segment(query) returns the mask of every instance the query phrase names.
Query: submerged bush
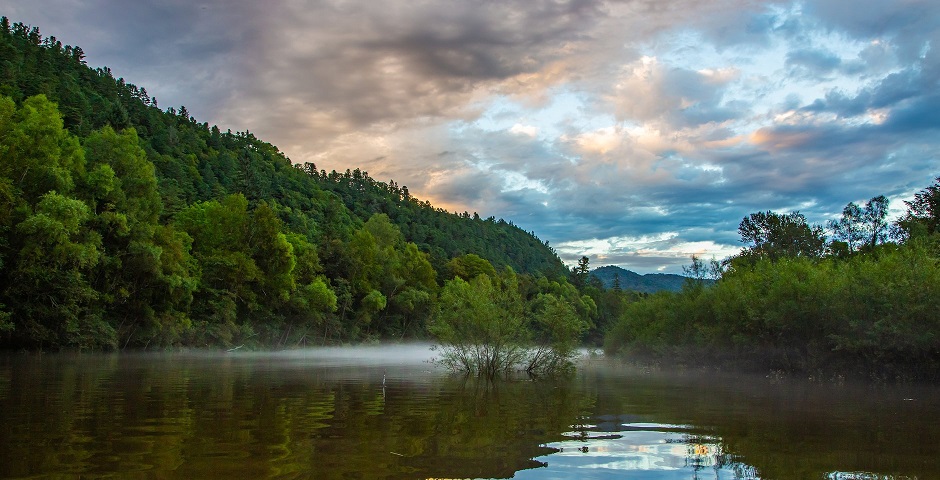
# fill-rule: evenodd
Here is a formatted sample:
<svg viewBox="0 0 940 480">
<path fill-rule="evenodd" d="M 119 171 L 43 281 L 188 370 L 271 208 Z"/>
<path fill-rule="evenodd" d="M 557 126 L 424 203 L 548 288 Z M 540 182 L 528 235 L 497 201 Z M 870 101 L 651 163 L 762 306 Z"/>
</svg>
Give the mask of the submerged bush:
<svg viewBox="0 0 940 480">
<path fill-rule="evenodd" d="M 446 283 L 441 292 L 438 312 L 429 330 L 440 342 L 438 363 L 454 371 L 491 378 L 521 370 L 531 375 L 548 375 L 571 369 L 579 336 L 586 330 L 587 324 L 572 305 L 552 294 L 539 294 L 528 306 L 519 292 L 517 277 L 511 271 L 499 278 L 479 275 L 469 281 L 456 277 Z"/>
</svg>

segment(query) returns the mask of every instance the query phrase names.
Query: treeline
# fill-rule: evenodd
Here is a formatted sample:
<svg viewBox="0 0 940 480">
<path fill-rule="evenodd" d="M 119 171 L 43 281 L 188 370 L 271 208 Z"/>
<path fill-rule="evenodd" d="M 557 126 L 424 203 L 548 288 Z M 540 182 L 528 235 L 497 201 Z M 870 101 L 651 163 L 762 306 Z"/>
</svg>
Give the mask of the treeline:
<svg viewBox="0 0 940 480">
<path fill-rule="evenodd" d="M 421 250 L 429 253 L 436 269 L 441 270 L 448 259 L 469 253 L 473 253 L 487 259 L 499 269 L 509 267 L 522 272 L 535 272 L 553 276 L 563 274 L 565 269 L 552 248 L 538 239 L 534 232 L 524 232 L 511 221 L 490 217 L 483 219 L 476 213 L 451 214 L 442 209 L 433 207 L 429 201 L 421 201 L 410 195 L 408 188 L 391 181 L 387 183 L 377 181 L 358 169 L 341 173 L 322 170 L 318 173 L 314 164 L 308 163 L 299 167 L 318 180 L 318 186 L 337 195 L 357 218 L 367 218 L 376 213 L 385 213 L 400 230 L 407 240 L 416 244 Z"/>
<path fill-rule="evenodd" d="M 110 69 L 86 67 L 82 50 L 40 35 L 38 29 L 1 19 L 0 29 L 0 346 L 10 348 L 156 348 L 173 345 L 288 345 L 381 338 L 423 337 L 439 309 L 439 290 L 455 277 L 473 278 L 468 269 L 494 278 L 514 273 L 527 302 L 558 288 L 568 293 L 567 271 L 553 250 L 534 235 L 502 220 L 446 212 L 411 196 L 406 187 L 376 181 L 360 170 L 327 173 L 310 164 L 295 167 L 278 149 L 246 132 L 233 133 L 195 120 L 185 108 L 161 110 L 146 90 L 114 78 Z M 582 308 L 586 324 L 593 325 L 594 310 Z"/>
<path fill-rule="evenodd" d="M 879 195 L 863 205 L 847 204 L 840 218 L 825 226 L 808 224 L 800 213 L 755 212 L 742 220 L 738 231 L 746 246 L 738 256 L 708 265 L 695 257 L 687 271 L 693 278 L 681 293 L 658 293 L 645 300 L 628 305 L 606 337 L 606 349 L 640 359 L 696 365 L 724 364 L 755 369 L 830 375 L 847 374 L 886 379 L 939 378 L 940 374 L 940 180 L 916 194 L 904 215 L 894 223 L 886 222 L 888 199 Z M 712 286 L 698 280 L 709 278 L 718 279 Z"/>
</svg>

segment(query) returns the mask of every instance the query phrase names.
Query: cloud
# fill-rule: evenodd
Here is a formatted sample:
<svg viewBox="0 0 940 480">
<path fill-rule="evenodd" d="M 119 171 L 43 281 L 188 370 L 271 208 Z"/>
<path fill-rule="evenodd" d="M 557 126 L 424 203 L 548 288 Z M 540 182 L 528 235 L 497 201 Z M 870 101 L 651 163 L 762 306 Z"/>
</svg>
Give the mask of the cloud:
<svg viewBox="0 0 940 480">
<path fill-rule="evenodd" d="M 492 89 L 509 78 L 538 74 L 543 67 L 582 48 L 581 33 L 589 27 L 599 13 L 593 1 L 538 1 L 528 2 L 488 2 L 484 3 L 392 2 L 375 9 L 369 2 L 300 2 L 265 11 L 258 20 L 266 32 L 265 40 L 251 46 L 245 79 L 238 86 L 241 93 L 257 101 L 281 98 L 287 91 L 297 102 L 317 108 L 354 128 L 413 121 L 425 117 L 449 118 L 473 116 L 472 104 L 484 89 Z"/>
<path fill-rule="evenodd" d="M 625 121 L 662 123 L 664 127 L 677 128 L 686 128 L 714 122 L 719 123 L 734 119 L 738 116 L 739 112 L 722 104 L 725 85 L 736 79 L 736 73 L 731 69 L 708 70 L 700 71 L 665 66 L 657 58 L 647 56 L 623 67 L 611 93 L 604 99 L 613 106 L 617 118 Z"/>
<path fill-rule="evenodd" d="M 895 0 L 865 4 L 844 0 L 809 2 L 729 0 L 497 0 L 484 2 L 325 0 L 269 3 L 243 0 L 124 2 L 116 0 L 0 0 L 0 6 L 12 20 L 32 23 L 66 43 L 82 45 L 92 66 L 105 65 L 158 98 L 162 107 L 185 105 L 198 119 L 236 130 L 249 130 L 286 151 L 295 162 L 311 161 L 325 169 L 362 168 L 378 179 L 407 185 L 413 194 L 448 209 L 505 218 L 551 242 L 568 261 L 586 254 L 639 271 L 678 271 L 692 253 L 722 257 L 739 247 L 736 229 L 742 217 L 756 210 L 800 210 L 814 221 L 823 221 L 847 203 L 883 194 L 900 198 L 926 186 L 940 171 L 940 95 L 940 3 L 924 0 Z"/>
<path fill-rule="evenodd" d="M 842 62 L 841 58 L 829 51 L 818 49 L 798 49 L 788 53 L 786 62 L 787 66 L 802 68 L 814 75 L 819 76 L 823 76 L 831 73 L 841 66 Z"/>
</svg>

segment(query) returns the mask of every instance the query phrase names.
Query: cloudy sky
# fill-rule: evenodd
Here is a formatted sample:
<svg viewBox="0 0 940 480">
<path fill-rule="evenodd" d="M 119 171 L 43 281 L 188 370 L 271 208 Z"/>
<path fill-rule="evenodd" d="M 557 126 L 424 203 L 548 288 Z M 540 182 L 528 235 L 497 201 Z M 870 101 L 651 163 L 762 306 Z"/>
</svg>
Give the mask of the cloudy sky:
<svg viewBox="0 0 940 480">
<path fill-rule="evenodd" d="M 505 218 L 549 241 L 567 263 L 587 254 L 593 266 L 613 264 L 639 272 L 679 272 L 692 254 L 721 258 L 739 251 L 738 222 L 750 212 L 799 210 L 812 221 L 825 222 L 849 203 L 887 194 L 895 212 L 903 209 L 902 200 L 932 183 L 940 169 L 940 2 L 923 0 L 773 2 L 753 0 L 382 0 L 152 0 L 0 0 L 0 13 L 84 49 L 90 66 L 110 66 L 116 75 L 147 89 L 163 108 L 184 106 L 199 120 L 237 131 L 247 130 L 276 145 L 295 162 L 313 162 L 322 170 L 361 168 L 377 179 L 407 185 L 414 195 L 450 210 Z"/>
</svg>

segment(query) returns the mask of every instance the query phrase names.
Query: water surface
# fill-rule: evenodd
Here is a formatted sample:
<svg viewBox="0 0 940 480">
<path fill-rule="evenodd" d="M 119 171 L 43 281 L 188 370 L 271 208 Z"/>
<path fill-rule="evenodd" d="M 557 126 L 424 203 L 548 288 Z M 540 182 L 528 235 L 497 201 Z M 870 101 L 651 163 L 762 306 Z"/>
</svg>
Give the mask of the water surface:
<svg viewBox="0 0 940 480">
<path fill-rule="evenodd" d="M 426 361 L 434 354 L 422 345 L 358 348 L 329 348 L 270 353 L 66 354 L 8 354 L 0 357 L 0 478 L 147 478 L 410 479 L 443 478 L 598 479 L 783 479 L 798 478 L 865 479 L 940 478 L 940 389 L 929 386 L 890 386 L 796 380 L 695 371 L 651 372 L 627 368 L 598 357 L 587 357 L 575 377 L 552 381 L 513 380 L 494 383 L 454 378 Z"/>
</svg>

